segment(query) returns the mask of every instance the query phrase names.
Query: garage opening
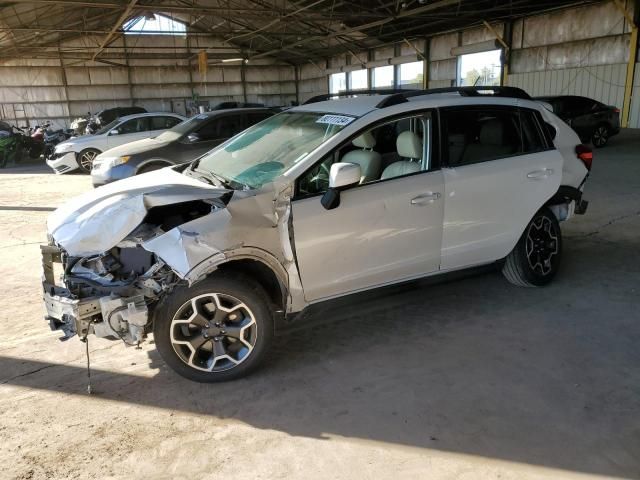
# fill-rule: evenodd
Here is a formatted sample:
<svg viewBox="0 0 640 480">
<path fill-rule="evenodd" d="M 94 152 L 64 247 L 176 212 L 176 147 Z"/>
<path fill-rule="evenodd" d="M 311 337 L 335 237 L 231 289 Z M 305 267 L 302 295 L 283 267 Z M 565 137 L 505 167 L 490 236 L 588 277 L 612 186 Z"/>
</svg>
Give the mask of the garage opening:
<svg viewBox="0 0 640 480">
<path fill-rule="evenodd" d="M 499 86 L 501 73 L 501 49 L 475 53 L 463 54 L 458 57 L 457 86 Z"/>
</svg>

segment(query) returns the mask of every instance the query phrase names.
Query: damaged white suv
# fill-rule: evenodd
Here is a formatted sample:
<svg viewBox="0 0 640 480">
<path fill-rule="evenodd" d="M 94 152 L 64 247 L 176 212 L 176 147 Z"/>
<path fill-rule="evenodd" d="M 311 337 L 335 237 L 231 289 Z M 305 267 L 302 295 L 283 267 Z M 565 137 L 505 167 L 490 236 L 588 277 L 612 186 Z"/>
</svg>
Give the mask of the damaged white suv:
<svg viewBox="0 0 640 480">
<path fill-rule="evenodd" d="M 591 152 L 567 125 L 520 89 L 486 87 L 402 92 L 326 101 L 327 96 L 271 117 L 241 133 L 190 164 L 170 167 L 98 188 L 61 207 L 48 218 L 49 245 L 43 246 L 44 302 L 51 327 L 82 338 L 92 333 L 138 345 L 151 331 L 162 358 L 181 375 L 203 383 L 241 377 L 261 362 L 275 333 L 307 317 L 312 305 L 383 286 L 481 265 L 498 264 L 509 281 L 520 286 L 545 286 L 556 275 L 561 256 L 560 222 L 586 210 L 582 190 L 591 165 Z"/>
</svg>

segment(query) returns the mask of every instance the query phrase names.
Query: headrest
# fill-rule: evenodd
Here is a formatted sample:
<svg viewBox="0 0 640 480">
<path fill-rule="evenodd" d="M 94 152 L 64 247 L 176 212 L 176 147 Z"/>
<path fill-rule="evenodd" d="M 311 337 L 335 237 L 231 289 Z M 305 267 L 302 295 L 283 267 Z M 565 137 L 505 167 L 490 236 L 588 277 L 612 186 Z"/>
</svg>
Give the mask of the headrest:
<svg viewBox="0 0 640 480">
<path fill-rule="evenodd" d="M 355 138 L 352 143 L 355 147 L 369 149 L 373 148 L 376 144 L 375 139 L 370 131 L 368 131 Z"/>
<path fill-rule="evenodd" d="M 410 131 L 403 131 L 397 138 L 396 144 L 397 152 L 400 157 L 415 159 L 421 159 L 423 154 L 422 143 L 421 139 L 414 133 Z"/>
<path fill-rule="evenodd" d="M 497 119 L 492 119 L 483 123 L 480 130 L 479 139 L 480 143 L 484 145 L 504 145 L 504 127 L 503 122 Z"/>
</svg>

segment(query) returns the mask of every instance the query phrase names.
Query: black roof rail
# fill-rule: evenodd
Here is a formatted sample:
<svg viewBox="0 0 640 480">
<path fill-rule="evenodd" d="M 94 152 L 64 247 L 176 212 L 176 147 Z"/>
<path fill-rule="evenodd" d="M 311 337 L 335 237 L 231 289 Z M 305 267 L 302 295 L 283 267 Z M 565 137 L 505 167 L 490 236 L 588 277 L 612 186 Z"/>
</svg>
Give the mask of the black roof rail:
<svg viewBox="0 0 640 480">
<path fill-rule="evenodd" d="M 312 97 L 303 103 L 303 105 L 310 104 L 337 98 L 359 95 L 387 95 L 403 93 L 418 92 L 421 90 L 409 89 L 361 89 L 359 90 L 347 90 L 334 93 L 323 94 Z"/>
<path fill-rule="evenodd" d="M 460 87 L 453 87 L 437 88 L 425 90 L 425 94 L 450 93 L 458 93 L 462 96 L 481 96 L 485 95 L 490 96 L 510 98 L 517 98 L 531 100 L 530 95 L 520 88 L 507 86 L 462 86 Z M 411 96 L 420 95 L 416 91 L 416 94 Z"/>
<path fill-rule="evenodd" d="M 407 102 L 407 98 L 424 95 L 448 93 L 458 93 L 462 96 L 475 97 L 488 96 L 508 98 L 517 98 L 531 100 L 530 95 L 520 88 L 507 86 L 463 86 L 459 87 L 449 87 L 428 89 L 424 90 L 410 89 L 375 89 L 347 90 L 336 93 L 321 94 L 313 97 L 304 102 L 303 105 L 329 100 L 335 98 L 340 98 L 358 95 L 388 95 L 376 105 L 376 108 L 383 108 L 402 103 Z"/>
<path fill-rule="evenodd" d="M 462 96 L 475 97 L 488 96 L 508 98 L 517 98 L 531 100 L 532 98 L 523 90 L 517 87 L 499 86 L 463 86 L 461 87 L 452 87 L 436 88 L 424 90 L 407 90 L 398 92 L 394 92 L 391 96 L 387 97 L 377 104 L 375 108 L 383 108 L 387 107 L 408 101 L 407 98 L 411 97 L 434 94 L 451 93 L 458 93 Z"/>
</svg>

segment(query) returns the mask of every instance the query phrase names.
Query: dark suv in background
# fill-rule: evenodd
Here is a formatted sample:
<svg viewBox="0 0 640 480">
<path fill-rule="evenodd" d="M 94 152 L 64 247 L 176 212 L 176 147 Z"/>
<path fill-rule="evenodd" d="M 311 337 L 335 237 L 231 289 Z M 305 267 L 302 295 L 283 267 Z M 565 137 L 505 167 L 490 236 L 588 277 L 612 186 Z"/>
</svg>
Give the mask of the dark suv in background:
<svg viewBox="0 0 640 480">
<path fill-rule="evenodd" d="M 595 147 L 600 148 L 606 145 L 610 137 L 620 132 L 620 110 L 614 106 L 609 106 L 590 98 L 579 96 L 546 96 L 535 98 L 539 101 L 545 102 L 552 106 L 553 112 L 574 129 L 584 143 L 591 142 Z"/>
<path fill-rule="evenodd" d="M 135 175 L 159 169 L 171 165 L 192 161 L 243 130 L 277 113 L 275 109 L 263 108 L 241 108 L 214 111 L 196 115 L 155 137 L 132 142 L 106 151 L 95 158 L 91 173 L 93 186 L 98 186 Z"/>
</svg>

